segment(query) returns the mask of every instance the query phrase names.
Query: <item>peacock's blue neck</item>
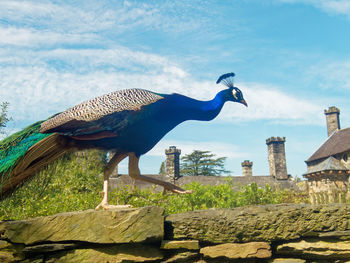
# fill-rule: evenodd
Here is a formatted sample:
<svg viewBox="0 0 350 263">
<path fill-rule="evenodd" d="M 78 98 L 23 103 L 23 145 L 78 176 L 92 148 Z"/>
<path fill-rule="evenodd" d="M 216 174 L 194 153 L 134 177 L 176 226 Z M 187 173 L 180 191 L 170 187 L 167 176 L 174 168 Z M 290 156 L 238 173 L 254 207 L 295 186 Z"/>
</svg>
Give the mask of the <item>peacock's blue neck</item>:
<svg viewBox="0 0 350 263">
<path fill-rule="evenodd" d="M 188 120 L 195 120 L 208 121 L 214 119 L 220 112 L 224 104 L 227 100 L 225 98 L 225 91 L 221 91 L 216 95 L 214 99 L 207 101 L 201 101 L 188 98 L 187 105 L 183 107 L 183 116 L 186 116 L 187 121 Z"/>
<path fill-rule="evenodd" d="M 220 112 L 223 106 L 226 101 L 225 96 L 225 91 L 222 91 L 218 93 L 217 94 L 213 100 L 203 102 L 202 111 L 203 111 L 205 116 L 206 116 L 204 120 L 211 120 L 215 118 Z"/>
</svg>

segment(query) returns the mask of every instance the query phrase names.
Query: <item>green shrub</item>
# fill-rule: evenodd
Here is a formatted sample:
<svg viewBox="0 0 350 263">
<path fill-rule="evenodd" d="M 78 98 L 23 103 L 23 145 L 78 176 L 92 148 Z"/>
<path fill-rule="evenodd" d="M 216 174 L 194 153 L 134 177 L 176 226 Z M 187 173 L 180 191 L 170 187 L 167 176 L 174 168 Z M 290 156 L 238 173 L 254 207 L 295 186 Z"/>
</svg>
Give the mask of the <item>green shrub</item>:
<svg viewBox="0 0 350 263">
<path fill-rule="evenodd" d="M 256 183 L 240 187 L 240 190 L 234 190 L 233 184 L 229 183 L 214 186 L 208 185 L 204 185 L 194 182 L 183 187 L 188 190 L 194 190 L 193 194 L 188 194 L 184 195 L 155 193 L 150 190 L 141 190 L 139 189 L 131 190 L 129 186 L 120 187 L 116 189 L 111 193 L 110 198 L 112 204 L 129 204 L 135 207 L 150 206 L 157 206 L 164 207 L 166 214 L 179 213 L 193 210 L 215 208 L 230 208 L 249 205 L 259 205 L 285 203 L 307 203 L 308 199 L 307 194 L 288 190 L 284 190 L 272 189 L 268 184 L 262 188 L 258 187 Z"/>
<path fill-rule="evenodd" d="M 0 220 L 19 219 L 24 219 L 32 217 L 50 215 L 62 212 L 84 210 L 96 207 L 102 200 L 101 192 L 103 184 L 103 178 L 102 173 L 105 162 L 105 153 L 97 151 L 90 151 L 85 153 L 67 155 L 49 166 L 27 182 L 10 196 L 2 201 L 0 207 Z M 236 191 L 231 182 L 225 184 L 213 186 L 194 182 L 183 187 L 188 190 L 194 190 L 194 193 L 184 195 L 155 193 L 150 189 L 144 190 L 132 189 L 128 186 L 123 186 L 111 191 L 109 196 L 110 204 L 129 204 L 135 207 L 150 206 L 164 207 L 166 214 L 179 213 L 198 209 L 219 208 L 229 208 L 250 205 L 274 204 L 288 202 L 299 203 L 308 202 L 306 193 L 301 193 L 288 190 L 273 189 L 268 185 L 261 188 L 254 183 L 250 185 L 242 186 Z"/>
<path fill-rule="evenodd" d="M 51 215 L 57 213 L 69 211 L 83 210 L 92 208 L 94 204 L 98 204 L 101 200 L 100 192 L 103 184 L 103 178 L 101 175 L 105 161 L 104 153 L 99 151 L 89 151 L 84 153 L 66 155 L 38 173 L 31 179 L 26 182 L 13 193 L 1 202 L 0 209 L 0 220 L 11 219 L 23 219 L 38 216 Z"/>
</svg>

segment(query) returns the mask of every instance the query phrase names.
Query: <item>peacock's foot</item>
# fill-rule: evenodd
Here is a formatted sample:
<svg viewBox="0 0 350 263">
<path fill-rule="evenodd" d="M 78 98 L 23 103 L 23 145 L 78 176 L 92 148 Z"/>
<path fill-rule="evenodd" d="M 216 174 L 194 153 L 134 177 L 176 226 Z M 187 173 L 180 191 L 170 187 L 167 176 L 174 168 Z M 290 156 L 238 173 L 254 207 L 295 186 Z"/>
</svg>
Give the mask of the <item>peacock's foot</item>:
<svg viewBox="0 0 350 263">
<path fill-rule="evenodd" d="M 133 206 L 129 205 L 111 205 L 108 203 L 108 199 L 104 196 L 105 194 L 102 190 L 101 195 L 103 196 L 103 200 L 102 201 L 95 209 L 95 210 L 99 210 L 101 208 L 104 210 L 114 209 L 129 208 Z"/>
<path fill-rule="evenodd" d="M 193 190 L 186 190 L 182 188 L 170 183 L 166 183 L 164 186 L 163 194 L 164 194 L 168 191 L 179 194 L 190 194 L 194 192 Z"/>
<path fill-rule="evenodd" d="M 111 205 L 106 202 L 101 202 L 95 209 L 95 210 L 99 210 L 101 207 L 103 210 L 118 209 L 127 208 L 131 208 L 131 205 Z"/>
</svg>

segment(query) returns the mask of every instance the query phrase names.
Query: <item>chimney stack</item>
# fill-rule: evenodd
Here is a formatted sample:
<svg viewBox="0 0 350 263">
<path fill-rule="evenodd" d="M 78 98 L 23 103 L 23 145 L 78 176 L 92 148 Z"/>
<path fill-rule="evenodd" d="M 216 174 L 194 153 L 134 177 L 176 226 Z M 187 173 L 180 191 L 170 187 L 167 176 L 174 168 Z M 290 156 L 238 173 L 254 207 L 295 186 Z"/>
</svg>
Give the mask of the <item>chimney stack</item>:
<svg viewBox="0 0 350 263">
<path fill-rule="evenodd" d="M 241 163 L 242 166 L 242 170 L 243 176 L 248 177 L 249 177 L 253 176 L 252 172 L 252 168 L 253 162 L 249 161 L 250 160 L 246 160 Z"/>
<path fill-rule="evenodd" d="M 286 141 L 285 137 L 271 137 L 266 140 L 266 143 L 268 147 L 268 158 L 270 171 L 270 175 L 274 177 L 278 180 L 286 180 L 288 179 L 286 163 L 285 148 L 285 141 Z"/>
<path fill-rule="evenodd" d="M 175 146 L 170 146 L 169 149 L 165 150 L 166 158 L 166 175 L 171 183 L 175 183 L 175 182 L 180 176 L 180 158 L 181 150 L 176 148 Z"/>
<path fill-rule="evenodd" d="M 324 112 L 326 116 L 327 127 L 328 137 L 336 131 L 340 130 L 340 119 L 339 121 L 340 110 L 334 106 L 324 110 Z"/>
</svg>

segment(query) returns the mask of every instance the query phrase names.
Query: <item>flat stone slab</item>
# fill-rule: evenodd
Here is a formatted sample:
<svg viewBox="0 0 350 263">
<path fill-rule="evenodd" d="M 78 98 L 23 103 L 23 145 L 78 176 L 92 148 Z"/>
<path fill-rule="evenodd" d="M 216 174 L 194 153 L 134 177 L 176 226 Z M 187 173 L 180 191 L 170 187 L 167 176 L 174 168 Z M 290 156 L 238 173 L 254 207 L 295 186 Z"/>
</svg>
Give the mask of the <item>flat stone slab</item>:
<svg viewBox="0 0 350 263">
<path fill-rule="evenodd" d="M 29 220 L 11 221 L 0 222 L 0 239 L 7 239 L 14 243 L 34 244 L 40 242 L 80 241 L 95 243 L 145 243 L 163 240 L 164 230 L 164 223 L 163 208 L 157 207 L 144 207 L 142 208 L 134 208 L 116 209 L 103 211 L 87 210 L 88 211 L 63 213 L 51 216 L 34 218 Z"/>
<path fill-rule="evenodd" d="M 214 246 L 203 247 L 200 251 L 201 254 L 212 259 L 224 257 L 230 259 L 241 259 L 264 258 L 269 258 L 272 256 L 271 249 L 269 244 L 264 242 L 251 242 L 242 244 L 236 243 L 232 243 L 222 244 Z"/>
<path fill-rule="evenodd" d="M 2 240 L 0 240 L 0 262 L 3 263 L 12 262 L 16 262 L 24 259 L 25 257 L 23 253 L 22 252 L 24 245 L 18 244 L 12 244 L 6 241 Z"/>
<path fill-rule="evenodd" d="M 123 244 L 121 245 L 96 248 L 86 249 L 78 249 L 70 251 L 65 251 L 55 254 L 51 253 L 48 258 L 45 262 L 48 263 L 82 263 L 80 262 L 88 263 L 111 262 L 109 263 L 128 262 L 158 262 L 163 259 L 163 255 L 160 250 L 154 247 L 149 245 L 137 244 Z"/>
<path fill-rule="evenodd" d="M 268 262 L 269 263 L 304 263 L 307 261 L 303 259 L 289 258 L 277 258 L 275 259 L 274 259 Z"/>
<path fill-rule="evenodd" d="M 339 259 L 341 258 L 346 259 L 350 259 L 350 241 L 327 241 L 311 240 L 305 241 L 307 240 L 302 240 L 298 242 L 292 242 L 284 244 L 277 246 L 276 254 L 286 256 L 286 255 L 291 256 L 295 256 L 303 258 L 312 259 Z"/>
<path fill-rule="evenodd" d="M 36 254 L 52 252 L 63 250 L 65 250 L 74 249 L 79 247 L 79 244 L 73 243 L 74 244 L 56 243 L 46 243 L 48 244 L 35 245 L 31 246 L 27 246 L 24 248 L 23 248 L 22 252 L 26 254 Z"/>
<path fill-rule="evenodd" d="M 198 262 L 198 261 L 194 259 L 199 258 L 199 254 L 197 252 L 189 251 L 183 251 L 185 252 L 180 252 L 174 255 L 170 258 L 162 262 L 163 263 L 170 263 L 191 262 Z"/>
<path fill-rule="evenodd" d="M 161 244 L 161 249 L 180 249 L 195 250 L 199 250 L 199 244 L 198 240 L 177 240 L 171 241 L 167 240 L 163 240 Z"/>
<path fill-rule="evenodd" d="M 334 235 L 347 232 L 334 232 L 337 231 L 350 231 L 350 206 L 344 204 L 316 205 L 289 204 L 291 205 L 282 204 L 280 205 L 273 205 L 241 207 L 230 209 L 214 209 L 186 212 L 186 213 L 170 215 L 166 217 L 165 239 L 192 239 L 219 244 L 222 243 L 239 243 L 255 241 L 268 241 L 266 242 L 298 239 L 306 237 L 316 237 L 328 232 L 333 232 Z"/>
<path fill-rule="evenodd" d="M 330 231 L 332 232 L 320 233 L 319 232 L 318 237 L 325 238 L 334 238 L 342 240 L 349 240 L 350 238 L 350 231 Z"/>
</svg>

